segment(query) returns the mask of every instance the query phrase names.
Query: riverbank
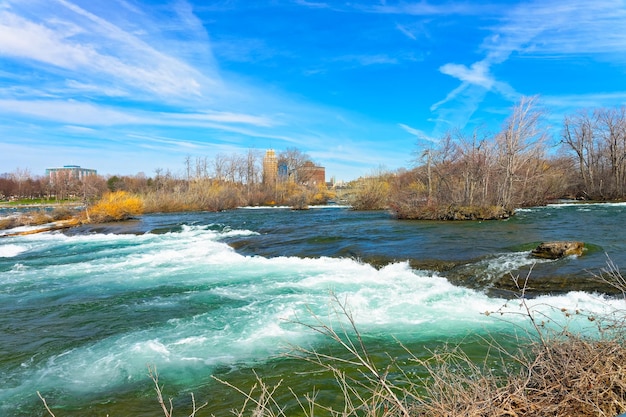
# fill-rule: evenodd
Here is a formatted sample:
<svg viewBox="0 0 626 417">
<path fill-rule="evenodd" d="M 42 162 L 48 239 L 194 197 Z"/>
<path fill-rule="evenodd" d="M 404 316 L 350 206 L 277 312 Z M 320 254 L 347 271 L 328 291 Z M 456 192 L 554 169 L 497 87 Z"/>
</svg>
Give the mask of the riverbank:
<svg viewBox="0 0 626 417">
<path fill-rule="evenodd" d="M 44 232 L 66 229 L 77 226 L 83 223 L 81 219 L 82 207 L 79 203 L 40 203 L 0 203 L 0 237 L 16 236 Z"/>
</svg>

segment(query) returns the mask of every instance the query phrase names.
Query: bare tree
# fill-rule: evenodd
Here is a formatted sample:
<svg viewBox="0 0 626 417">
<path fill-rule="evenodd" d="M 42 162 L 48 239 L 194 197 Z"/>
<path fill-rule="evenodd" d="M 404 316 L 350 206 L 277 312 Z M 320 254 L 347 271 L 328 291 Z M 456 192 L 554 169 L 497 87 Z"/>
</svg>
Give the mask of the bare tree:
<svg viewBox="0 0 626 417">
<path fill-rule="evenodd" d="M 206 156 L 204 157 L 197 157 L 195 162 L 195 178 L 198 179 L 205 179 L 209 178 L 208 161 Z"/>
<path fill-rule="evenodd" d="M 68 197 L 81 194 L 81 185 L 79 179 L 74 176 L 70 170 L 58 170 L 50 179 L 52 188 L 55 195 L 58 200 L 63 200 L 68 198 Z"/>
<path fill-rule="evenodd" d="M 213 163 L 213 169 L 214 177 L 219 180 L 226 180 L 227 162 L 227 158 L 224 154 L 218 153 L 215 157 Z"/>
<path fill-rule="evenodd" d="M 297 183 L 304 183 L 308 181 L 307 175 L 312 174 L 308 171 L 303 169 L 307 162 L 311 162 L 311 158 L 305 153 L 296 148 L 288 148 L 279 154 L 278 159 L 279 168 L 282 165 L 286 167 L 288 178 Z"/>
<path fill-rule="evenodd" d="M 468 206 L 488 204 L 490 169 L 490 159 L 491 146 L 486 136 L 479 136 L 479 132 L 476 130 L 470 135 L 464 135 L 460 132 L 457 132 L 456 149 L 460 166 L 463 190 L 463 194 L 462 198 L 463 204 Z"/>
<path fill-rule="evenodd" d="M 187 155 L 184 160 L 185 170 L 186 176 L 186 180 L 188 183 L 191 179 L 192 168 L 191 163 L 191 156 L 189 155 Z"/>
<path fill-rule="evenodd" d="M 544 113 L 537 108 L 537 97 L 523 97 L 515 107 L 500 133 L 496 137 L 496 155 L 501 171 L 501 180 L 499 184 L 499 205 L 506 208 L 512 208 L 519 200 L 523 201 L 525 192 L 528 185 L 530 172 L 524 170 L 525 166 L 535 160 L 541 159 L 544 153 L 545 133 L 539 128 Z M 518 181 L 523 181 L 522 187 L 516 187 Z"/>
<path fill-rule="evenodd" d="M 260 182 L 260 176 L 261 170 L 260 165 L 261 155 L 259 151 L 253 149 L 249 149 L 246 154 L 244 183 L 249 185 L 253 185 Z"/>
<path fill-rule="evenodd" d="M 602 146 L 603 152 L 608 163 L 608 170 L 610 170 L 610 178 L 605 179 L 610 186 L 609 192 L 611 197 L 616 198 L 624 195 L 624 183 L 626 180 L 626 108 L 622 107 L 618 109 L 601 109 L 596 112 L 599 131 L 602 138 Z"/>
<path fill-rule="evenodd" d="M 20 198 L 25 197 L 25 186 L 27 182 L 31 177 L 31 174 L 28 168 L 24 169 L 18 168 L 11 174 L 12 179 L 14 180 L 17 185 L 17 197 Z"/>
<path fill-rule="evenodd" d="M 587 195 L 595 195 L 599 190 L 596 184 L 596 170 L 598 167 L 598 157 L 599 153 L 596 147 L 597 145 L 595 136 L 597 129 L 597 124 L 595 118 L 588 111 L 582 111 L 572 117 L 566 117 L 564 121 L 564 127 L 562 136 L 562 140 L 565 145 L 575 153 L 578 167 L 579 174 L 583 184 L 583 193 Z"/>
</svg>

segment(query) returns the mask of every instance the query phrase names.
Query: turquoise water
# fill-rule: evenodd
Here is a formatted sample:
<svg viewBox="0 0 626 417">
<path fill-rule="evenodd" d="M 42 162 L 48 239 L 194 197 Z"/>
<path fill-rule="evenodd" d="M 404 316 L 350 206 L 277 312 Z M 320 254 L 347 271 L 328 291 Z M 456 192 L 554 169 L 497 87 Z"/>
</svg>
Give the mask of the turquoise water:
<svg viewBox="0 0 626 417">
<path fill-rule="evenodd" d="M 311 366 L 281 357 L 291 344 L 325 349 L 328 342 L 297 321 L 310 322 L 312 313 L 337 326 L 341 319 L 333 315 L 332 294 L 347 304 L 373 355 L 402 351 L 394 345 L 396 339 L 420 352 L 446 341 L 467 339 L 470 346 L 477 335 L 501 334 L 505 340 L 516 325 L 525 326 L 519 302 L 487 296 L 490 278 L 532 267 L 539 274 L 577 275 L 604 267 L 607 253 L 618 265 L 625 264 L 626 245 L 620 228 L 626 218 L 625 205 L 557 206 L 520 211 L 515 218 L 504 222 L 441 223 L 396 221 L 383 212 L 360 213 L 337 207 L 295 212 L 287 209 L 242 209 L 219 213 L 189 213 L 145 216 L 138 220 L 118 225 L 90 226 L 64 233 L 46 233 L 0 239 L 0 415 L 15 416 L 45 415 L 37 390 L 61 411 L 56 415 L 159 415 L 146 365 L 156 365 L 167 392 L 185 407 L 190 391 L 210 402 L 209 410 L 216 415 L 227 415 L 240 399 L 212 379 L 213 375 L 248 387 L 253 379 L 252 369 L 269 378 L 284 378 L 299 392 L 310 392 L 312 380 L 324 387 L 326 376 L 302 377 L 311 373 Z M 622 302 L 579 291 L 535 298 L 528 302 L 550 316 L 563 307 L 603 313 L 622 308 Z M 537 263 L 526 254 L 539 240 L 582 239 L 592 248 L 583 257 Z M 443 273 L 410 268 L 409 260 L 433 259 L 471 265 L 481 288 L 456 287 Z M 505 307 L 507 321 L 482 314 Z"/>
</svg>

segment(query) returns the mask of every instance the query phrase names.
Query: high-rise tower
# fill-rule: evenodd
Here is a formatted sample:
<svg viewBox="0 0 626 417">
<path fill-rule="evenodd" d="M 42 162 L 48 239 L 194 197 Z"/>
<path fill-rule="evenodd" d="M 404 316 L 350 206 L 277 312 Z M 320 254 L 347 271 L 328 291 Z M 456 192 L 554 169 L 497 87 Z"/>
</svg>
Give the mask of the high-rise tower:
<svg viewBox="0 0 626 417">
<path fill-rule="evenodd" d="M 274 149 L 268 149 L 263 160 L 263 183 L 267 185 L 276 185 L 277 173 L 278 167 L 278 163 L 276 155 Z"/>
</svg>

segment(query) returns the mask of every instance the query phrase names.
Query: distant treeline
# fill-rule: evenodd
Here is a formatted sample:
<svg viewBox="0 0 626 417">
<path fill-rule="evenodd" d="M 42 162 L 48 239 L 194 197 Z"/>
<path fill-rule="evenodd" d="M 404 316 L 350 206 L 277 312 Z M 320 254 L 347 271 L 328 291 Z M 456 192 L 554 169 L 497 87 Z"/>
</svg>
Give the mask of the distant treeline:
<svg viewBox="0 0 626 417">
<path fill-rule="evenodd" d="M 70 176 L 51 178 L 33 177 L 26 169 L 0 175 L 0 198 L 50 198 L 60 200 L 74 198 L 87 203 L 97 201 L 107 192 L 124 191 L 138 196 L 143 200 L 146 211 L 222 210 L 245 205 L 285 205 L 301 208 L 339 198 L 359 210 L 391 209 L 399 218 L 466 219 L 507 217 L 518 207 L 540 205 L 560 197 L 584 200 L 622 200 L 626 194 L 626 111 L 625 107 L 581 111 L 564 118 L 558 145 L 550 138 L 536 97 L 524 97 L 514 108 L 499 131 L 491 134 L 478 129 L 470 133 L 450 131 L 430 146 L 415 146 L 413 167 L 390 172 L 381 171 L 351 182 L 338 194 L 324 184 L 310 184 L 306 177 L 305 164 L 313 162 L 309 156 L 294 148 L 278 153 L 278 162 L 295 174 L 283 179 L 263 180 L 263 153 L 250 149 L 246 154 L 218 155 L 212 159 L 205 157 L 186 157 L 180 174 L 157 168 L 152 176 L 138 174 L 133 176 L 87 177 L 81 181 Z"/>
<path fill-rule="evenodd" d="M 517 207 L 540 205 L 555 199 L 566 198 L 585 200 L 621 200 L 626 194 L 626 108 L 581 111 L 564 119 L 558 145 L 550 141 L 544 122 L 544 113 L 538 106 L 536 97 L 522 99 L 514 108 L 500 130 L 493 135 L 476 130 L 469 134 L 458 131 L 450 131 L 431 147 L 421 148 L 415 155 L 415 167 L 392 173 L 380 173 L 356 182 L 351 200 L 354 208 L 390 208 L 401 218 L 465 219 L 472 218 L 499 218 L 508 216 Z"/>
<path fill-rule="evenodd" d="M 67 172 L 58 172 L 52 177 L 32 176 L 29 171 L 20 169 L 0 176 L 0 200 L 44 199 L 61 201 L 74 200 L 88 204 L 98 202 L 105 194 L 121 191 L 135 195 L 142 200 L 145 212 L 165 212 L 198 210 L 217 211 L 248 205 L 286 205 L 302 209 L 311 204 L 324 204 L 334 197 L 334 193 L 324 184 L 318 184 L 311 180 L 311 174 L 307 166 L 313 162 L 308 155 L 293 147 L 277 154 L 277 162 L 289 172 L 286 176 L 273 175 L 270 180 L 263 178 L 263 153 L 256 150 L 250 150 L 244 155 L 217 155 L 213 160 L 206 157 L 186 157 L 181 172 L 175 173 L 158 167 L 152 177 L 141 173 L 135 175 L 89 176 L 80 179 Z"/>
</svg>

